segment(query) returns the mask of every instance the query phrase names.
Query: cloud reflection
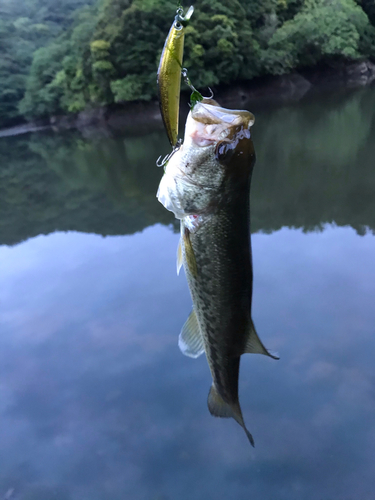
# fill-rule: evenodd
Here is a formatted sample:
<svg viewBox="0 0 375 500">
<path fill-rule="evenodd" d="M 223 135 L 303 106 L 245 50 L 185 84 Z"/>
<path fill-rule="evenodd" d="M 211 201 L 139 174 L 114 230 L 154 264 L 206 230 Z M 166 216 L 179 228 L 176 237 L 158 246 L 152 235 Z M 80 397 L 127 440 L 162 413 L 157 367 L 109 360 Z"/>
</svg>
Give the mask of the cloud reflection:
<svg viewBox="0 0 375 500">
<path fill-rule="evenodd" d="M 257 443 L 253 452 L 234 422 L 211 418 L 205 405 L 211 378 L 204 358 L 193 361 L 182 356 L 177 347 L 177 335 L 191 307 L 185 279 L 175 275 L 175 252 L 178 236 L 162 226 L 155 226 L 133 236 L 116 237 L 63 233 L 35 238 L 12 248 L 0 247 L 0 260 L 4 268 L 1 290 L 0 345 L 0 499 L 13 487 L 15 500 L 45 499 L 72 500 L 91 499 L 178 500 L 225 499 L 329 500 L 370 499 L 375 486 L 375 468 L 373 458 L 375 439 L 373 383 L 375 379 L 372 299 L 375 286 L 373 259 L 375 240 L 370 234 L 360 238 L 352 229 L 327 227 L 323 233 L 304 234 L 298 230 L 283 229 L 270 235 L 253 235 L 254 267 L 254 321 L 267 346 L 279 350 L 282 358 L 278 363 L 256 356 L 243 356 L 240 380 L 240 394 L 245 417 Z"/>
</svg>

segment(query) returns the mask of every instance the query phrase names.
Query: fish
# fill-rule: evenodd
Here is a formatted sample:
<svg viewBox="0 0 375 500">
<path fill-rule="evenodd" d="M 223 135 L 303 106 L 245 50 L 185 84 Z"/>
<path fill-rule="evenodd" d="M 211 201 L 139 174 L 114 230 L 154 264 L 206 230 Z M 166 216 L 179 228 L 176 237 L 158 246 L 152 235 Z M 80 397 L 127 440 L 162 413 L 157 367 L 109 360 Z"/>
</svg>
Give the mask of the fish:
<svg viewBox="0 0 375 500">
<path fill-rule="evenodd" d="M 190 110 L 186 123 L 184 141 L 180 147 L 170 158 L 167 164 L 157 192 L 157 199 L 180 220 L 181 236 L 177 254 L 177 273 L 183 265 L 186 275 L 193 304 L 193 308 L 179 335 L 179 347 L 183 354 L 195 359 L 205 352 L 212 377 L 212 383 L 208 397 L 208 409 L 213 416 L 234 419 L 244 430 L 250 443 L 254 447 L 254 439 L 245 424 L 239 400 L 238 389 L 240 358 L 243 353 L 259 353 L 278 360 L 277 354 L 266 349 L 256 332 L 251 315 L 253 277 L 250 232 L 250 191 L 251 177 L 255 161 L 255 153 L 250 130 L 255 117 L 247 110 L 232 110 L 221 107 L 214 99 L 204 98 Z"/>
<path fill-rule="evenodd" d="M 192 5 L 184 17 L 182 9 L 178 9 L 163 48 L 157 74 L 157 81 L 159 96 L 160 111 L 170 144 L 175 147 L 178 141 L 179 114 L 181 75 L 184 46 L 185 29 L 189 22 L 194 10 Z"/>
</svg>

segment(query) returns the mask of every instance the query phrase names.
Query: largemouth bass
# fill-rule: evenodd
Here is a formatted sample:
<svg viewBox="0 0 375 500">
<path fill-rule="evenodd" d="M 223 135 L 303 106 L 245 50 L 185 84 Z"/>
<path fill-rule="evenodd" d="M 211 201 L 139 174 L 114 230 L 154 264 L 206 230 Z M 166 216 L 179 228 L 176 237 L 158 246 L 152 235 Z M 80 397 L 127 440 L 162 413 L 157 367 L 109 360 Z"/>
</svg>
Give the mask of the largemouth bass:
<svg viewBox="0 0 375 500">
<path fill-rule="evenodd" d="M 168 137 L 170 142 L 173 147 L 177 144 L 178 136 L 179 113 L 181 74 L 183 58 L 185 29 L 195 9 L 191 6 L 184 17 L 182 9 L 178 10 L 166 40 L 160 60 L 157 76 L 159 95 L 160 110 Z"/>
<path fill-rule="evenodd" d="M 215 100 L 205 98 L 190 111 L 186 124 L 184 142 L 167 163 L 157 194 L 159 201 L 181 221 L 181 237 L 177 261 L 178 272 L 183 263 L 193 303 L 193 310 L 181 331 L 179 338 L 179 347 L 184 354 L 196 358 L 205 351 L 213 381 L 208 398 L 208 407 L 211 414 L 220 417 L 232 417 L 243 427 L 250 442 L 254 446 L 253 438 L 245 425 L 238 397 L 238 383 L 240 358 L 243 353 L 259 353 L 278 359 L 265 348 L 257 334 L 251 317 L 252 287 L 253 282 L 249 215 L 249 196 L 251 176 L 255 158 L 253 143 L 250 136 L 250 129 L 255 119 L 249 111 L 223 109 Z"/>
</svg>

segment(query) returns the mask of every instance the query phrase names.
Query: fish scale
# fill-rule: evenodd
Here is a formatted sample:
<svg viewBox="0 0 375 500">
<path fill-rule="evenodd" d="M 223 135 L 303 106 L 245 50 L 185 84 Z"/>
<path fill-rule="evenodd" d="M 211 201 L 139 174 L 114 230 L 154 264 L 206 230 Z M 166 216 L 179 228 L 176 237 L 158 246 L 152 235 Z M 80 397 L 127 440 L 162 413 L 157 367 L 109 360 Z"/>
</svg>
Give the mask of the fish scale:
<svg viewBox="0 0 375 500">
<path fill-rule="evenodd" d="M 238 209 L 234 217 L 240 217 L 238 210 L 244 211 L 245 228 L 236 234 L 230 234 L 229 229 L 231 225 L 228 216 L 224 210 L 210 217 L 196 233 L 191 233 L 190 238 L 196 259 L 198 276 L 195 278 L 189 271 L 186 259 L 186 253 L 183 249 L 184 266 L 194 306 L 205 343 L 205 350 L 209 363 L 214 382 L 223 393 L 230 394 L 231 402 L 238 400 L 238 394 L 235 387 L 228 387 L 225 382 L 217 380 L 215 374 L 218 368 L 222 371 L 226 369 L 226 361 L 229 356 L 241 356 L 246 340 L 241 333 L 246 330 L 251 320 L 251 302 L 252 274 L 250 260 L 248 197 L 244 191 L 245 198 L 238 203 Z M 245 302 L 245 307 L 237 302 Z"/>
</svg>

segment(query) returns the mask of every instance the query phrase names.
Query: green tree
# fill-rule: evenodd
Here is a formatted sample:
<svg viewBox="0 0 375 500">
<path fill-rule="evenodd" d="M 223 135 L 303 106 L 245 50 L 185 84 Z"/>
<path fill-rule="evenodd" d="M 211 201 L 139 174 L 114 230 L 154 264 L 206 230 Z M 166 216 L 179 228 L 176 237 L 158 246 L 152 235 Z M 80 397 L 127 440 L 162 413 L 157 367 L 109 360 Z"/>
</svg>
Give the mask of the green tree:
<svg viewBox="0 0 375 500">
<path fill-rule="evenodd" d="M 63 79 L 61 76 L 57 77 L 61 66 L 61 61 L 67 51 L 67 43 L 56 43 L 50 45 L 46 48 L 39 49 L 35 52 L 32 67 L 27 82 L 26 94 L 19 107 L 20 112 L 27 117 L 44 117 L 60 111 L 60 100 L 64 92 Z"/>
<path fill-rule="evenodd" d="M 370 21 L 373 26 L 375 25 L 375 2 L 372 0 L 356 0 L 357 2 L 362 8 L 367 15 Z"/>
<path fill-rule="evenodd" d="M 97 0 L 48 0 L 26 0 L 18 1 L 0 0 L 0 45 L 1 49 L 0 68 L 0 127 L 9 126 L 22 121 L 22 115 L 19 111 L 18 106 L 24 95 L 31 64 L 33 60 L 33 55 L 39 48 L 48 46 L 49 42 L 64 33 L 70 26 L 73 20 L 72 15 L 75 10 L 83 5 L 92 3 Z M 44 95 L 47 102 L 51 101 L 51 89 Z M 50 109 L 51 105 L 45 106 Z"/>
<path fill-rule="evenodd" d="M 272 73 L 283 73 L 296 67 L 311 66 L 323 60 L 344 59 L 355 60 L 363 56 L 360 50 L 361 42 L 367 31 L 371 29 L 368 19 L 362 9 L 352 0 L 306 0 L 302 10 L 291 20 L 284 23 L 274 34 L 269 42 L 269 48 L 263 52 L 265 71 Z"/>
<path fill-rule="evenodd" d="M 0 1 L 0 42 L 3 51 L 0 63 L 0 126 L 16 122 L 24 115 L 30 119 L 61 113 L 75 113 L 90 107 L 139 100 L 148 100 L 156 97 L 156 71 L 162 48 L 176 10 L 176 0 L 49 0 L 26 0 L 19 2 Z M 334 63 L 375 57 L 375 15 L 374 0 L 206 0 L 194 0 L 195 12 L 186 31 L 184 65 L 188 68 L 191 81 L 198 88 L 251 79 L 260 74 L 281 74 L 297 68 L 312 66 L 321 63 Z"/>
</svg>

